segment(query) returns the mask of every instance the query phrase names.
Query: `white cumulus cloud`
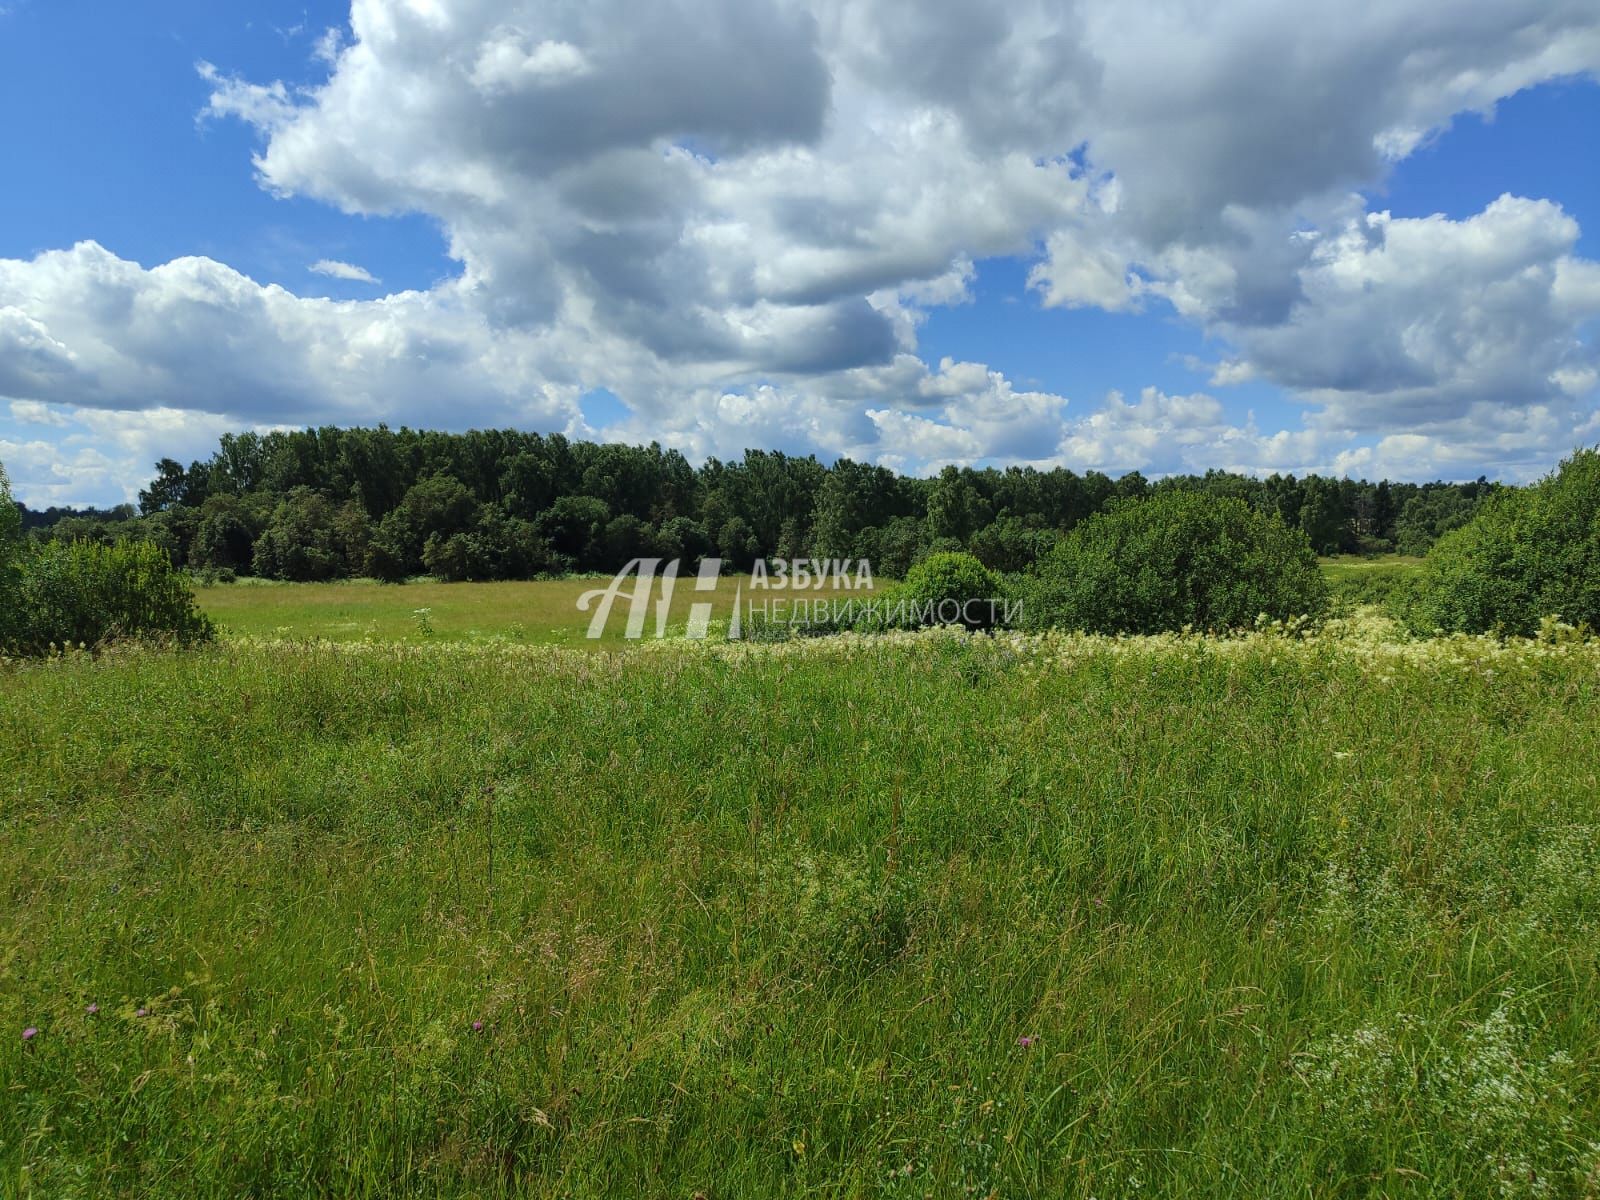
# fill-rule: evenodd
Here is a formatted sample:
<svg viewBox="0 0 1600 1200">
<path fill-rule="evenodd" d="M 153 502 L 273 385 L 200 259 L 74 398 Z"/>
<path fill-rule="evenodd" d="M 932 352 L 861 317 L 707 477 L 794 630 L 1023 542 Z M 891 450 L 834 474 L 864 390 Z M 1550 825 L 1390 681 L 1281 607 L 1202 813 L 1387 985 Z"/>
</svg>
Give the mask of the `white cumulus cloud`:
<svg viewBox="0 0 1600 1200">
<path fill-rule="evenodd" d="M 347 302 L 299 296 L 200 257 L 141 267 L 92 242 L 0 264 L 0 398 L 85 411 L 195 411 L 243 423 L 394 419 L 424 424 L 509 422 L 588 433 L 577 398 L 604 386 L 631 410 L 608 435 L 663 439 L 704 454 L 764 443 L 932 469 L 944 461 L 1064 461 L 1080 466 L 1400 469 L 1405 475 L 1488 466 L 1511 474 L 1561 453 L 1594 414 L 1600 266 L 1576 253 L 1578 224 L 1554 199 L 1505 197 L 1466 219 L 1396 217 L 1368 210 L 1358 194 L 1456 119 L 1544 81 L 1593 76 L 1600 63 L 1600 12 L 1590 0 L 1393 0 L 1385 5 L 1095 0 L 671 0 L 352 0 L 348 24 L 316 42 L 325 77 L 308 88 L 204 66 L 208 119 L 243 120 L 261 139 L 253 165 L 263 187 L 362 214 L 424 213 L 442 228 L 459 274 L 429 290 Z M 1220 344 L 1208 386 L 1277 384 L 1307 406 L 1302 428 L 1263 431 L 1209 399 L 1140 391 L 1140 400 L 1068 398 L 1021 384 L 985 363 L 923 363 L 916 350 L 927 311 L 971 300 L 976 261 L 1018 255 L 1029 264 L 1024 304 L 1131 312 L 1192 323 Z M 325 259 L 312 272 L 376 285 L 362 267 Z"/>
<path fill-rule="evenodd" d="M 310 265 L 308 270 L 313 273 L 342 280 L 372 284 L 381 282 L 367 270 L 361 266 L 337 260 L 323 259 Z"/>
</svg>

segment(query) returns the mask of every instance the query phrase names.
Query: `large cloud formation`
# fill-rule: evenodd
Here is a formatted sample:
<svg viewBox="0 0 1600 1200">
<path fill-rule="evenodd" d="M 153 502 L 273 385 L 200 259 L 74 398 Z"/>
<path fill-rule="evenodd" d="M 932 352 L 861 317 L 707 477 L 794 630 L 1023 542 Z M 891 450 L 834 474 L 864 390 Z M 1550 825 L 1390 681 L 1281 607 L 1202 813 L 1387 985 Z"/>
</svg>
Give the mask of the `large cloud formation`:
<svg viewBox="0 0 1600 1200">
<path fill-rule="evenodd" d="M 1546 463 L 1591 426 L 1598 356 L 1586 333 L 1600 309 L 1600 266 L 1575 255 L 1578 226 L 1555 202 L 1506 196 L 1467 220 L 1390 218 L 1354 196 L 1464 111 L 1484 111 L 1520 88 L 1600 69 L 1600 10 L 1588 1 L 1510 0 L 1496 5 L 1399 0 L 1378 7 L 1226 0 L 1211 5 L 902 0 L 353 0 L 348 26 L 323 40 L 327 80 L 309 90 L 242 80 L 207 65 L 210 117 L 248 121 L 263 139 L 254 165 L 263 187 L 365 214 L 428 213 L 444 228 L 460 275 L 430 290 L 344 303 L 299 297 L 199 258 L 143 269 L 91 243 L 0 266 L 0 397 L 61 407 L 80 426 L 97 410 L 191 410 L 263 425 L 309 421 L 518 422 L 587 433 L 577 398 L 605 386 L 632 411 L 607 435 L 669 440 L 701 455 L 767 444 L 868 458 L 912 470 L 987 459 L 1106 467 L 1385 470 L 1404 476 L 1488 464 L 1514 474 Z M 1081 410 L 975 363 L 925 364 L 914 351 L 926 311 L 968 300 L 974 259 L 1024 255 L 1034 304 L 1177 313 L 1230 348 L 1213 369 L 1213 388 L 1253 378 L 1280 385 L 1309 406 L 1303 429 L 1272 432 L 1229 422 L 1209 395 L 1114 397 Z"/>
</svg>

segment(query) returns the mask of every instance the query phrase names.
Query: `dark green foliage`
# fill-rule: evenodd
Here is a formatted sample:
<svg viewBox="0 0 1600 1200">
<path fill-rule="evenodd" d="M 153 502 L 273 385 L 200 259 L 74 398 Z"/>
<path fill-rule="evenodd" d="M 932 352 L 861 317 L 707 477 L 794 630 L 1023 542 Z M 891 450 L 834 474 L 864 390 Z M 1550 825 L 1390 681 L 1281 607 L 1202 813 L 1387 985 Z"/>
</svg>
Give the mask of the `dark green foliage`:
<svg viewBox="0 0 1600 1200">
<path fill-rule="evenodd" d="M 723 523 L 717 535 L 717 548 L 720 556 L 739 571 L 748 570 L 756 558 L 761 556 L 761 545 L 750 525 L 743 517 L 736 516 Z"/>
<path fill-rule="evenodd" d="M 900 602 L 922 615 L 919 624 L 960 624 L 970 629 L 987 629 L 998 623 L 1004 610 L 1001 579 L 974 557 L 962 552 L 939 552 L 930 555 L 910 568 L 902 585 L 889 602 L 891 606 Z"/>
<path fill-rule="evenodd" d="M 903 578 L 922 549 L 924 529 L 921 522 L 909 515 L 892 518 L 884 527 L 864 529 L 856 539 L 856 557 L 867 560 L 877 574 L 887 578 Z"/>
<path fill-rule="evenodd" d="M 962 544 L 974 533 L 988 524 L 992 516 L 989 504 L 960 469 L 954 466 L 946 466 L 933 485 L 927 503 L 927 523 L 930 540 L 949 539 Z"/>
<path fill-rule="evenodd" d="M 21 534 L 21 513 L 12 498 L 8 476 L 0 463 L 0 646 L 7 644 L 17 617 L 14 600 L 18 560 L 22 551 Z"/>
<path fill-rule="evenodd" d="M 390 544 L 410 571 L 424 567 L 423 552 L 432 538 L 446 540 L 469 529 L 474 521 L 477 505 L 472 494 L 459 479 L 440 473 L 422 480 L 407 491 L 397 507 L 383 518 L 382 527 Z"/>
<path fill-rule="evenodd" d="M 178 507 L 198 507 L 206 499 L 208 492 L 209 471 L 205 465 L 196 462 L 186 470 L 178 461 L 164 457 L 156 464 L 157 475 L 148 488 L 140 492 L 139 507 L 142 515 L 148 515 Z"/>
<path fill-rule="evenodd" d="M 1417 631 L 1499 632 L 1527 636 L 1536 633 L 1543 617 L 1556 617 L 1570 624 L 1600 629 L 1600 451 L 1582 450 L 1562 463 L 1558 471 L 1530 489 L 1504 492 L 1484 503 L 1473 520 L 1442 538 L 1428 555 L 1418 594 L 1406 617 Z"/>
<path fill-rule="evenodd" d="M 561 567 L 568 570 L 598 568 L 604 565 L 604 534 L 611 517 L 610 509 L 602 500 L 585 496 L 561 496 L 533 522 L 538 535 L 548 542 Z"/>
<path fill-rule="evenodd" d="M 363 562 L 363 574 L 384 583 L 404 583 L 411 573 L 404 549 L 399 543 L 399 536 L 387 524 L 378 529 L 369 544 Z"/>
<path fill-rule="evenodd" d="M 223 494 L 209 497 L 204 504 L 189 558 L 191 565 L 203 568 L 227 568 L 237 570 L 252 567 L 255 541 L 259 532 L 245 503 L 237 496 Z"/>
<path fill-rule="evenodd" d="M 472 530 L 453 534 L 431 533 L 425 543 L 422 555 L 423 565 L 429 573 L 446 582 L 526 578 L 547 571 L 552 559 L 549 543 L 540 536 L 531 522 L 506 514 L 497 504 L 482 506 Z"/>
<path fill-rule="evenodd" d="M 1144 500 L 1123 502 L 1079 525 L 1042 561 L 1024 608 L 1024 623 L 1031 628 L 1058 627 L 1103 633 L 1151 633 L 1183 629 L 1224 631 L 1250 627 L 1261 613 L 1275 620 L 1318 615 L 1327 607 L 1327 588 L 1305 533 L 1288 528 L 1278 517 L 1253 510 L 1242 501 L 1168 490 Z"/>
<path fill-rule="evenodd" d="M 14 552 L 21 536 L 21 511 L 12 498 L 8 477 L 2 464 L 0 464 L 0 561 L 4 561 L 5 556 Z"/>
<path fill-rule="evenodd" d="M 1028 568 L 1053 546 L 1058 537 L 1054 530 L 1031 528 L 1015 517 L 1008 516 L 987 526 L 968 539 L 971 553 L 990 569 L 1001 572 L 1019 572 Z"/>
<path fill-rule="evenodd" d="M 299 582 L 325 580 L 356 573 L 364 561 L 371 536 L 370 523 L 361 507 L 351 501 L 336 507 L 322 494 L 304 486 L 297 486 L 279 503 L 265 529 L 254 543 L 253 564 L 256 575 Z M 200 565 L 231 565 L 219 562 Z"/>
<path fill-rule="evenodd" d="M 657 547 L 661 556 L 666 559 L 681 559 L 685 573 L 692 573 L 698 569 L 699 560 L 711 552 L 711 541 L 703 526 L 689 517 L 673 517 L 663 524 L 657 535 Z"/>
<path fill-rule="evenodd" d="M 1481 503 L 1497 490 L 1483 481 L 1475 485 L 1456 487 L 1427 485 L 1406 501 L 1393 525 L 1395 549 L 1401 554 L 1423 555 L 1444 535 L 1466 524 L 1473 516 Z"/>
<path fill-rule="evenodd" d="M 12 655 L 46 654 L 52 646 L 99 646 L 117 639 L 134 638 L 170 641 L 186 645 L 211 639 L 211 622 L 199 611 L 187 579 L 173 567 L 165 552 L 150 542 L 127 542 L 105 545 L 89 542 L 45 544 L 24 556 L 7 600 L 10 611 L 4 651 Z"/>
<path fill-rule="evenodd" d="M 1299 526 L 1318 554 L 1338 554 L 1344 549 L 1348 528 L 1339 491 L 1334 481 L 1314 477 L 1308 480 L 1303 490 L 1299 513 Z"/>
<path fill-rule="evenodd" d="M 429 557 L 448 578 L 506 578 L 505 571 L 614 573 L 633 557 L 723 557 L 729 570 L 747 571 L 756 558 L 867 559 L 880 578 L 899 578 L 931 552 L 971 552 L 994 571 L 1025 571 L 1064 534 L 1111 503 L 1176 491 L 1232 499 L 1305 530 L 1318 550 L 1340 554 L 1423 553 L 1438 535 L 1463 523 L 1494 484 L 1375 484 L 1315 476 L 1254 478 L 1217 471 L 1150 481 L 1135 470 L 1115 480 L 1098 471 L 947 467 L 934 479 L 903 477 L 884 467 L 841 459 L 826 467 L 813 458 L 750 449 L 737 461 L 709 460 L 697 470 L 678 452 L 652 446 L 598 445 L 509 429 L 444 433 L 380 427 L 227 435 L 209 460 L 187 465 L 165 458 L 134 509 L 24 512 L 24 527 L 43 537 L 153 540 L 183 567 L 254 571 L 258 539 L 274 523 L 262 569 L 285 579 L 367 575 L 394 581 L 429 570 Z M 327 502 L 317 520 L 274 520 L 278 508 L 300 488 Z M 521 535 L 480 528 L 502 517 L 530 523 L 540 550 Z"/>
</svg>

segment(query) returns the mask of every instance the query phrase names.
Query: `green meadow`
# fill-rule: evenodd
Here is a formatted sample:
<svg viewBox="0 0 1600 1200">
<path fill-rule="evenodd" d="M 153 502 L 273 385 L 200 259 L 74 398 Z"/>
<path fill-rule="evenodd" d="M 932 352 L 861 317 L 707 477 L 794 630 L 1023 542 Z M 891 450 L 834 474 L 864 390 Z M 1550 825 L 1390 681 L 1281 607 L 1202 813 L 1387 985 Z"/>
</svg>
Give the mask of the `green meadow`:
<svg viewBox="0 0 1600 1200">
<path fill-rule="evenodd" d="M 523 581 L 456 583 L 420 581 L 395 586 L 361 579 L 312 584 L 290 584 L 252 579 L 196 588 L 199 604 L 227 636 L 318 639 L 336 642 L 413 642 L 447 641 L 565 646 L 578 649 L 617 648 L 625 644 L 624 632 L 633 582 L 630 578 L 615 602 L 601 637 L 590 642 L 586 635 L 595 607 L 580 612 L 577 601 L 585 592 L 608 587 L 612 577 L 593 576 Z M 831 582 L 819 590 L 749 592 L 747 577 L 722 576 L 710 592 L 696 592 L 692 576 L 677 581 L 668 613 L 668 633 L 683 633 L 692 604 L 710 601 L 716 619 L 725 621 L 732 610 L 735 591 L 741 584 L 758 604 L 764 596 L 866 598 L 873 588 L 834 588 Z M 656 583 L 645 633 L 654 636 Z"/>
<path fill-rule="evenodd" d="M 1595 642 L 1402 641 L 1373 621 L 1233 639 L 890 635 L 761 646 L 671 642 L 616 654 L 410 636 L 423 588 L 405 587 L 387 617 L 326 605 L 317 632 L 363 618 L 412 644 L 230 638 L 196 653 L 120 649 L 4 667 L 0 689 L 0 1194 L 22 1196 L 696 1197 L 1593 1196 L 1600 1160 L 1600 651 Z M 317 593 L 241 587 L 203 593 L 275 629 Z M 475 613 L 433 602 L 435 625 L 464 635 L 524 606 L 510 590 Z M 557 600 L 523 617 L 531 641 L 559 625 Z"/>
<path fill-rule="evenodd" d="M 454 641 L 568 646 L 574 648 L 615 648 L 622 645 L 627 599 L 619 599 L 602 638 L 590 642 L 585 635 L 593 609 L 581 613 L 576 602 L 584 592 L 607 586 L 610 577 L 591 577 L 474 583 L 414 582 L 398 586 L 357 579 L 317 584 L 288 584 L 255 579 L 198 587 L 200 606 L 226 635 L 274 638 L 309 638 L 340 642 L 403 642 Z M 1334 597 L 1348 607 L 1383 600 L 1396 583 L 1416 576 L 1422 559 L 1391 555 L 1374 558 L 1343 557 L 1322 560 Z M 681 580 L 674 592 L 669 617 L 670 628 L 681 633 L 692 603 L 710 598 L 720 619 L 731 611 L 735 587 L 749 580 L 724 575 L 710 595 L 695 592 L 692 579 Z M 747 598 L 798 596 L 866 597 L 871 591 L 833 589 L 831 585 L 823 590 L 748 592 Z"/>
</svg>

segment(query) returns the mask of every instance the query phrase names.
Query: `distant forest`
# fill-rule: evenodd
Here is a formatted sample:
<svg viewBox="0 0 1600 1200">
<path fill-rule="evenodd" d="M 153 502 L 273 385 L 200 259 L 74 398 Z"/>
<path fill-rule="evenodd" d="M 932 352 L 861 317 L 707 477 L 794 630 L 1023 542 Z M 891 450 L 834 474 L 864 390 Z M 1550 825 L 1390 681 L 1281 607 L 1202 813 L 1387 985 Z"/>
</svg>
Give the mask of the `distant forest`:
<svg viewBox="0 0 1600 1200">
<path fill-rule="evenodd" d="M 696 469 L 677 451 L 497 430 L 453 434 L 381 427 L 224 435 L 211 459 L 188 465 L 163 458 L 136 509 L 23 511 L 23 523 L 36 539 L 153 540 L 182 568 L 304 581 L 361 576 L 397 581 L 424 572 L 447 580 L 523 578 L 549 574 L 616 571 L 634 557 L 723 557 L 728 569 L 744 571 L 759 557 L 868 559 L 875 574 L 897 578 L 928 552 L 964 548 L 998 571 L 1022 571 L 1077 522 L 1118 502 L 1174 488 L 1239 498 L 1305 532 L 1318 553 L 1424 553 L 1439 535 L 1465 522 L 1496 483 L 1417 484 L 1274 475 L 1262 479 L 1218 471 L 1148 480 L 1135 471 L 1115 479 L 1096 471 L 946 468 L 934 478 L 915 478 L 844 458 L 826 467 L 814 458 L 751 450 L 736 462 L 711 459 Z"/>
</svg>

